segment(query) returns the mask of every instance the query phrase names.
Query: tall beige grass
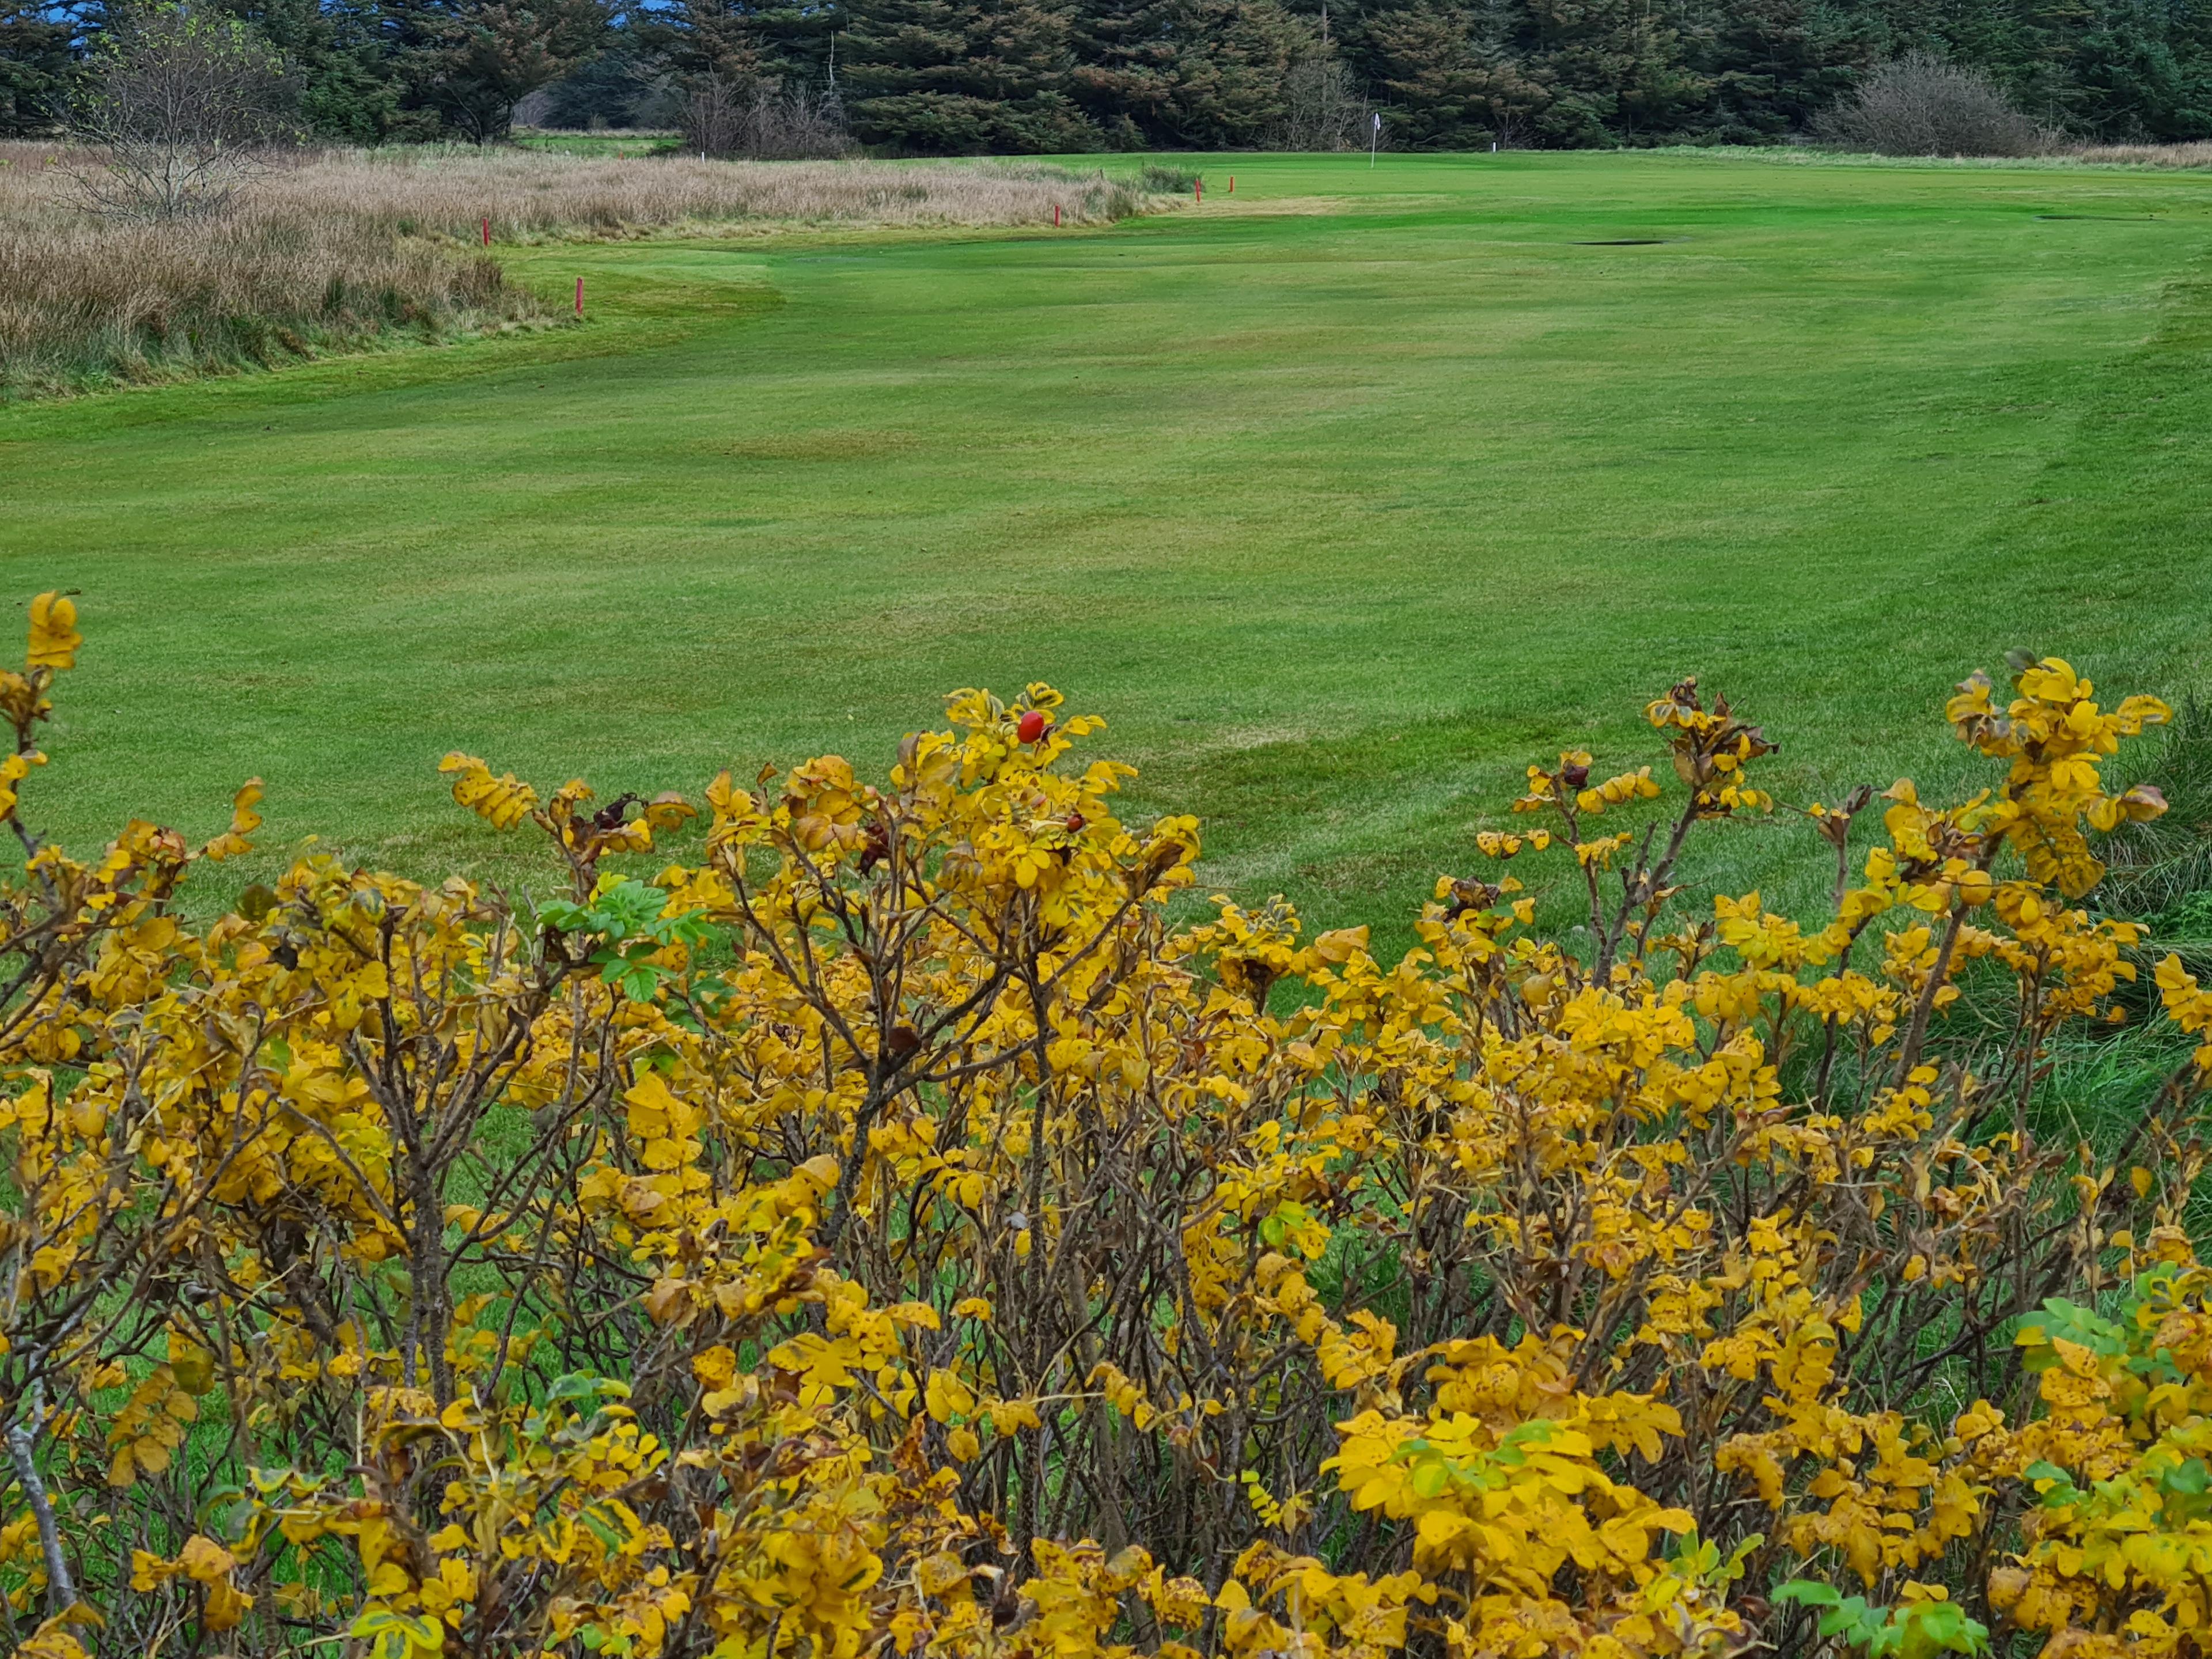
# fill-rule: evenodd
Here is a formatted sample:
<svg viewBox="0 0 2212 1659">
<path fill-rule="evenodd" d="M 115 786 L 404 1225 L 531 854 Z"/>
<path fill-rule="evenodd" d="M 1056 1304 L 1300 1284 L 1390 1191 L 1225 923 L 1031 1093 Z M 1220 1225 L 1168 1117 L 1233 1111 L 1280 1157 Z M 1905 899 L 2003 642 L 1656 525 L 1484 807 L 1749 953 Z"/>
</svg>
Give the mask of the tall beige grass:
<svg viewBox="0 0 2212 1659">
<path fill-rule="evenodd" d="M 313 210 L 258 188 L 220 216 L 147 223 L 98 217 L 76 204 L 67 151 L 0 144 L 0 396 L 17 397 L 277 362 L 407 335 L 422 337 L 522 319 L 534 309 L 527 296 L 507 288 L 496 264 L 422 237 L 399 237 L 370 217 Z"/>
<path fill-rule="evenodd" d="M 2087 162 L 2185 168 L 2212 168 L 2212 143 L 2197 142 L 2167 144 L 2087 145 L 2069 152 L 2075 159 Z"/>
<path fill-rule="evenodd" d="M 1000 226 L 1050 222 L 1054 203 L 1075 222 L 1103 222 L 1137 211 L 1143 200 L 1129 184 L 1046 166 L 1011 163 L 898 164 L 859 161 L 787 162 L 704 161 L 684 157 L 590 158 L 532 151 L 420 149 L 328 153 L 264 179 L 257 196 L 316 213 L 342 213 L 399 231 L 430 230 L 460 238 L 474 238 L 486 216 L 497 238 L 576 231 L 619 232 L 745 220 L 811 224 Z"/>
<path fill-rule="evenodd" d="M 495 260 L 472 249 L 487 217 L 497 239 L 681 230 L 707 234 L 735 225 L 992 226 L 1049 223 L 1056 204 L 1065 222 L 1100 222 L 1139 210 L 1146 200 L 1129 184 L 1037 165 L 706 161 L 681 158 L 598 159 L 538 153 L 441 150 L 327 151 L 272 166 L 222 216 L 150 223 L 102 218 L 84 209 L 75 178 L 97 158 L 64 147 L 0 143 L 0 396 L 22 396 L 280 362 L 409 335 L 422 337 L 514 325 L 538 314 L 533 301 L 505 283 Z"/>
</svg>

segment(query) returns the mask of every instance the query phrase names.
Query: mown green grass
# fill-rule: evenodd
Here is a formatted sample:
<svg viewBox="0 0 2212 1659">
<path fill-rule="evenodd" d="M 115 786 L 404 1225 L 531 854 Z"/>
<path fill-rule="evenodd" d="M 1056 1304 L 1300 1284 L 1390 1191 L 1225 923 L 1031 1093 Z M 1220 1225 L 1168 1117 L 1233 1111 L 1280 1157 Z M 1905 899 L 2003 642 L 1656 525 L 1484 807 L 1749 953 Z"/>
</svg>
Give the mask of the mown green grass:
<svg viewBox="0 0 2212 1659">
<path fill-rule="evenodd" d="M 670 133 L 526 130 L 516 132 L 512 142 L 524 149 L 600 158 L 647 155 L 672 152 L 680 148 L 680 137 Z"/>
<path fill-rule="evenodd" d="M 135 811 L 208 832 L 240 778 L 264 776 L 271 850 L 319 834 L 349 856 L 416 873 L 517 870 L 520 856 L 448 802 L 434 765 L 456 746 L 549 784 L 580 774 L 606 790 L 680 787 L 832 749 L 876 768 L 951 687 L 1050 679 L 1113 724 L 1103 747 L 1143 767 L 1139 806 L 1204 817 L 1213 883 L 1253 897 L 1280 888 L 1328 923 L 1401 922 L 1512 795 L 1526 763 L 1578 744 L 1627 764 L 1655 757 L 1641 703 L 1686 672 L 1757 712 L 1784 744 L 1771 775 L 1801 799 L 1909 772 L 1934 785 L 1963 775 L 1939 714 L 1949 683 L 2020 643 L 2069 655 L 2113 686 L 2178 694 L 2202 684 L 2212 398 L 2212 179 L 2112 171 L 1807 165 L 1688 155 L 1204 159 L 1206 204 L 1103 231 L 818 236 L 531 247 L 511 254 L 517 276 L 564 298 L 584 274 L 592 319 L 579 330 L 0 413 L 5 592 L 78 587 L 89 642 L 31 798 L 40 820 L 82 841 Z M 1701 874 L 1809 902 L 1826 880 L 1802 830 L 1727 829 Z"/>
</svg>

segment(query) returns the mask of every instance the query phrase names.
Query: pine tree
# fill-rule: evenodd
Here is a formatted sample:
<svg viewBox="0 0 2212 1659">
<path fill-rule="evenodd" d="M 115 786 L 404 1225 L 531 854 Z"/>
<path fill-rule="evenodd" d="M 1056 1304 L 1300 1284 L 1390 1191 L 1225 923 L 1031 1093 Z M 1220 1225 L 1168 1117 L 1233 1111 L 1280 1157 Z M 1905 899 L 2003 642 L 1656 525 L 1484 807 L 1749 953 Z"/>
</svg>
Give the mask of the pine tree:
<svg viewBox="0 0 2212 1659">
<path fill-rule="evenodd" d="M 98 13 L 20 0 L 0 0 L 0 137 L 36 136 L 52 131 L 65 118 L 70 98 L 78 77 L 80 43 L 97 27 Z"/>
<path fill-rule="evenodd" d="M 1698 106 L 1709 89 L 1684 58 L 1679 33 L 1651 0 L 1526 0 L 1523 59 L 1528 76 L 1547 89 L 1550 100 L 1538 118 L 1539 131 L 1554 143 L 1581 144 L 1651 142 L 1667 136 L 1683 115 Z"/>
<path fill-rule="evenodd" d="M 1103 147 L 1103 137 L 1072 96 L 1072 22 L 1068 12 L 1049 0 L 851 0 L 839 41 L 839 84 L 856 135 L 866 143 L 903 152 L 937 154 L 1040 153 L 1091 150 Z"/>
<path fill-rule="evenodd" d="M 1118 148 L 1239 149 L 1266 144 L 1285 117 L 1285 84 L 1294 66 L 1330 56 L 1316 27 L 1275 0 L 1080 0 L 1074 30 L 1081 60 L 1072 79 L 1091 118 Z"/>
<path fill-rule="evenodd" d="M 1547 89 L 1528 76 L 1512 55 L 1493 39 L 1482 39 L 1482 22 L 1470 11 L 1431 3 L 1370 14 L 1364 21 L 1364 54 L 1389 105 L 1384 115 L 1395 144 L 1412 149 L 1480 149 L 1495 143 L 1509 148 L 1526 141 L 1551 99 Z"/>
<path fill-rule="evenodd" d="M 1069 77 L 1070 91 L 1112 149 L 1137 150 L 1168 143 L 1166 117 L 1173 86 L 1177 44 L 1168 31 L 1161 0 L 1079 0 L 1072 21 L 1072 46 L 1076 59 Z"/>
<path fill-rule="evenodd" d="M 1174 83 L 1166 111 L 1172 143 L 1192 149 L 1235 149 L 1262 144 L 1283 115 L 1283 84 L 1294 64 L 1322 52 L 1317 31 L 1272 0 L 1178 0 Z"/>
<path fill-rule="evenodd" d="M 2074 108 L 2079 125 L 2110 139 L 2172 142 L 2212 132 L 2212 53 L 2208 53 L 2206 31 L 2212 23 L 2198 8 L 2148 0 L 2102 0 L 2083 34 L 2073 70 L 2077 88 Z"/>
<path fill-rule="evenodd" d="M 606 0 L 398 0 L 392 11 L 397 22 L 396 63 L 415 106 L 434 114 L 459 134 L 479 144 L 503 139 L 510 129 L 514 105 L 529 93 L 562 78 L 594 56 L 605 46 L 610 20 Z"/>
<path fill-rule="evenodd" d="M 638 13 L 631 27 L 641 51 L 656 55 L 680 76 L 688 80 L 711 76 L 737 88 L 766 79 L 785 83 L 814 83 L 827 76 L 832 33 L 845 27 L 842 14 L 829 6 L 755 3 L 755 0 L 669 0 L 650 11 Z"/>
<path fill-rule="evenodd" d="M 1706 110 L 1686 123 L 1701 143 L 1772 143 L 1806 129 L 1815 113 L 1851 88 L 1857 69 L 1871 57 L 1866 30 L 1819 0 L 1722 0 L 1685 14 L 1679 26 L 1690 60 L 1708 84 Z"/>
<path fill-rule="evenodd" d="M 225 12 L 252 26 L 283 54 L 301 86 L 300 111 L 307 126 L 316 136 L 346 143 L 374 144 L 391 137 L 405 90 L 395 59 L 387 49 L 384 17 L 373 3 L 362 0 L 222 0 Z"/>
</svg>

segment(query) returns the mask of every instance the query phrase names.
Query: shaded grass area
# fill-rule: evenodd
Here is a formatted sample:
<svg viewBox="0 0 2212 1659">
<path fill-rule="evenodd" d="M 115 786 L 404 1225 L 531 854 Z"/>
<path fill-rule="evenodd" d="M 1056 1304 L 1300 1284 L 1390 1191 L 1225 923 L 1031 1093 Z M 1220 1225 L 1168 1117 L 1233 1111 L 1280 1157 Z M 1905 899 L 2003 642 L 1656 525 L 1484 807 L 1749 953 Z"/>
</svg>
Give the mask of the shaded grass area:
<svg viewBox="0 0 2212 1659">
<path fill-rule="evenodd" d="M 363 365 L 0 416 L 9 592 L 80 586 L 91 643 L 33 799 L 73 838 L 137 811 L 210 830 L 238 778 L 265 776 L 272 848 L 319 832 L 348 855 L 417 872 L 532 867 L 445 800 L 434 761 L 458 746 L 540 781 L 653 791 L 832 750 L 875 769 L 953 686 L 1050 678 L 1113 725 L 1097 747 L 1142 765 L 1136 808 L 1201 813 L 1212 882 L 1251 898 L 1280 888 L 1328 923 L 1375 920 L 1391 946 L 1439 869 L 1468 870 L 1471 830 L 1501 818 L 1527 761 L 1588 745 L 1607 764 L 1656 758 L 1640 705 L 1685 672 L 1752 707 L 1784 742 L 1774 786 L 1804 799 L 1911 773 L 1935 790 L 1969 777 L 1939 718 L 1948 684 L 2020 643 L 2069 655 L 2112 688 L 2180 695 L 2201 679 L 2212 184 L 2183 173 L 1802 165 L 1680 155 L 1164 158 L 1206 174 L 1206 205 L 1106 229 L 532 247 L 507 257 L 508 276 L 560 305 L 586 276 L 586 328 Z M 1691 879 L 1741 889 L 1772 878 L 1799 828 L 1723 827 Z"/>
</svg>

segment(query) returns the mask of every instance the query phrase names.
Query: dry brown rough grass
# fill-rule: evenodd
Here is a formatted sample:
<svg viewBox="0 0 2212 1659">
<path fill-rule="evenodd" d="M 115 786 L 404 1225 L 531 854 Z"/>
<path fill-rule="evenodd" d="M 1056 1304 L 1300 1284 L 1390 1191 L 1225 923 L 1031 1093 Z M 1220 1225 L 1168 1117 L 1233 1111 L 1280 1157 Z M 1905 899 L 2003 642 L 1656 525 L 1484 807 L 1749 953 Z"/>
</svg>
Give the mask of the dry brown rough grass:
<svg viewBox="0 0 2212 1659">
<path fill-rule="evenodd" d="M 2212 143 L 2197 142 L 2169 144 L 2128 144 L 2086 146 L 2069 152 L 2075 159 L 2087 162 L 2183 168 L 2212 168 Z"/>
<path fill-rule="evenodd" d="M 726 233 L 732 225 L 988 226 L 1049 222 L 1056 203 L 1072 222 L 1102 222 L 1140 210 L 1146 199 L 1124 183 L 1030 165 L 702 161 L 680 158 L 599 159 L 531 152 L 430 149 L 320 152 L 270 167 L 222 216 L 152 224 L 99 217 L 82 208 L 73 179 L 96 158 L 61 146 L 0 143 L 0 398 L 249 367 L 391 340 L 514 325 L 538 317 L 536 302 L 505 283 L 495 260 L 471 249 L 486 216 L 497 240 L 661 232 Z"/>
</svg>

